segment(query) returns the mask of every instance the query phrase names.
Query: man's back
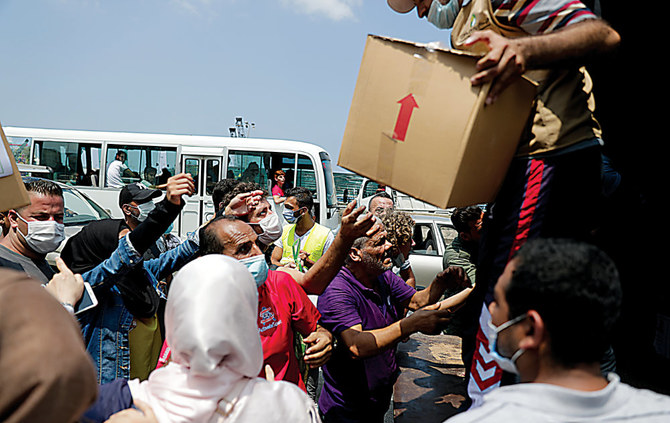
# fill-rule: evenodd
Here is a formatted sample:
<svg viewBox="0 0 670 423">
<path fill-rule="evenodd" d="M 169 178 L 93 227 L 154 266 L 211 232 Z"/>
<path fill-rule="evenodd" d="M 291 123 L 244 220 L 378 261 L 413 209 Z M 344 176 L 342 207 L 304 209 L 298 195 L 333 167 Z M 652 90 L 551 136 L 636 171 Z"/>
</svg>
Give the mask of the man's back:
<svg viewBox="0 0 670 423">
<path fill-rule="evenodd" d="M 107 173 L 107 181 L 106 186 L 111 187 L 122 187 L 125 185 L 121 178 L 123 172 L 126 167 L 120 160 L 115 160 L 108 166 Z"/>
<path fill-rule="evenodd" d="M 610 373 L 609 383 L 604 389 L 597 391 L 580 391 L 543 383 L 527 383 L 502 387 L 484 396 L 484 402 L 481 406 L 450 418 L 448 423 L 483 422 L 503 422 L 507 421 L 522 422 L 618 422 L 622 421 L 633 422 L 670 422 L 670 397 L 647 390 L 637 389 L 620 382 L 619 377 Z"/>
</svg>

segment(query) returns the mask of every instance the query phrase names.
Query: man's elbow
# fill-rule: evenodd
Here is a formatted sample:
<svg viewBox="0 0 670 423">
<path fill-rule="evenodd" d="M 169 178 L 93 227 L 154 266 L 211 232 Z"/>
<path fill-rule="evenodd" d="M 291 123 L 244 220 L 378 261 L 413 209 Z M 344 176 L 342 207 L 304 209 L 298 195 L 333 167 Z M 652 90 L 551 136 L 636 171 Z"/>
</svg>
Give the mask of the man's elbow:
<svg viewBox="0 0 670 423">
<path fill-rule="evenodd" d="M 608 25 L 606 25 L 607 30 L 604 42 L 604 47 L 605 51 L 611 51 L 617 49 L 621 42 L 621 37 L 618 32 Z"/>
<path fill-rule="evenodd" d="M 356 345 L 352 345 L 348 347 L 348 349 L 350 357 L 356 360 L 359 360 L 367 358 L 374 354 L 372 354 L 364 349 Z"/>
</svg>

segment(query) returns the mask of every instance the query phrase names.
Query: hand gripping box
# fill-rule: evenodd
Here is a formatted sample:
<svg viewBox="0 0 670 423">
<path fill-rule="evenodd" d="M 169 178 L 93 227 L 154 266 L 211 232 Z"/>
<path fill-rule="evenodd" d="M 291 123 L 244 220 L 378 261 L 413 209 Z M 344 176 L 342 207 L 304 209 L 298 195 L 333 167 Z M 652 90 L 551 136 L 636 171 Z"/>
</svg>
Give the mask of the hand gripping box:
<svg viewBox="0 0 670 423">
<path fill-rule="evenodd" d="M 536 88 L 527 80 L 521 79 L 506 89 L 492 106 L 484 104 L 491 85 L 472 87 L 469 78 L 475 74 L 476 57 L 466 53 L 443 49 L 437 49 L 401 40 L 369 35 L 367 41 L 339 156 L 338 164 L 342 167 L 441 208 L 464 206 L 489 202 L 495 198 L 528 120 Z"/>
</svg>

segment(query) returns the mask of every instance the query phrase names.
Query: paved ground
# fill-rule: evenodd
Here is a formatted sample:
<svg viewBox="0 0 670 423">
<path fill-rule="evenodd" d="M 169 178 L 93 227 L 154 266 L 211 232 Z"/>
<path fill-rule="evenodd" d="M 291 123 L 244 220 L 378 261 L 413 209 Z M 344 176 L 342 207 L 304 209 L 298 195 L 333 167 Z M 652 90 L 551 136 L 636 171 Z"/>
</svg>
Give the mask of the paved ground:
<svg viewBox="0 0 670 423">
<path fill-rule="evenodd" d="M 402 372 L 394 387 L 394 414 L 396 423 L 415 422 L 427 423 L 440 422 L 453 415 L 461 408 L 466 408 L 465 400 L 466 384 L 463 365 L 460 356 L 460 347 L 461 341 L 459 337 L 444 335 L 431 336 L 420 334 L 413 334 L 407 342 L 400 343 L 398 347 L 398 359 Z"/>
</svg>

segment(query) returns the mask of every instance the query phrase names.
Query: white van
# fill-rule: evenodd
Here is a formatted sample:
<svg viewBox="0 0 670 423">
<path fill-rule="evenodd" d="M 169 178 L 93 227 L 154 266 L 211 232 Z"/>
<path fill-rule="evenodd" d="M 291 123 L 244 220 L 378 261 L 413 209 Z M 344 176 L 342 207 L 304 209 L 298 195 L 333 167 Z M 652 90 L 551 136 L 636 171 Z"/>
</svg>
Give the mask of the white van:
<svg viewBox="0 0 670 423">
<path fill-rule="evenodd" d="M 371 198 L 379 192 L 384 191 L 390 195 L 394 201 L 395 209 L 408 212 L 413 212 L 430 213 L 444 215 L 450 215 L 453 209 L 442 209 L 400 192 L 387 186 L 382 185 L 374 181 L 367 178 L 363 178 L 357 197 L 357 204 L 367 207 Z"/>
<path fill-rule="evenodd" d="M 150 187 L 165 183 L 168 177 L 181 172 L 189 173 L 195 178 L 197 190 L 193 196 L 188 198 L 173 232 L 183 237 L 213 216 L 214 208 L 211 196 L 213 187 L 221 179 L 230 178 L 259 183 L 270 192 L 273 172 L 282 169 L 286 174 L 285 190 L 289 186 L 304 186 L 314 193 L 316 221 L 325 226 L 335 228 L 340 223 L 330 157 L 325 150 L 315 145 L 304 142 L 270 139 L 237 138 L 217 136 L 178 135 L 43 129 L 11 127 L 2 127 L 18 164 L 47 166 L 51 173 L 38 175 L 78 188 L 111 213 L 112 217 L 123 217 L 117 201 L 120 189 L 108 187 L 106 183 L 106 171 L 120 150 L 126 153 L 126 164 L 133 175 L 122 178 L 124 183 L 140 182 Z"/>
</svg>

